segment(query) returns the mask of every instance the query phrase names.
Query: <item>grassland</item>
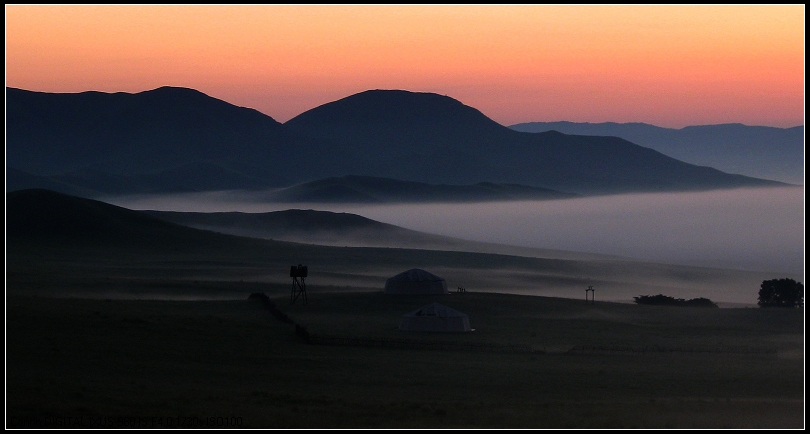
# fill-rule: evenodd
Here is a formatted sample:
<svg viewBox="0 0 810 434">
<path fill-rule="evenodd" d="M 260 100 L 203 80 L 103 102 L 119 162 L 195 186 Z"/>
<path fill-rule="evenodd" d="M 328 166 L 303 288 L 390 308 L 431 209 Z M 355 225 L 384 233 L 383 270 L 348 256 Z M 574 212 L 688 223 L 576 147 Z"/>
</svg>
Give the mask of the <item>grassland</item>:
<svg viewBox="0 0 810 434">
<path fill-rule="evenodd" d="M 289 293 L 280 289 L 269 293 L 279 310 L 313 334 L 413 340 L 528 345 L 540 351 L 526 354 L 492 351 L 451 351 L 305 344 L 294 334 L 295 326 L 278 320 L 259 303 L 247 300 L 137 300 L 12 296 L 7 298 L 7 427 L 75 427 L 388 428 L 799 428 L 804 427 L 803 314 L 800 310 L 675 308 L 607 303 L 584 305 L 584 301 L 504 294 L 472 293 L 410 298 L 371 292 L 308 294 L 309 303 L 290 304 Z M 475 332 L 460 334 L 413 334 L 396 330 L 400 315 L 433 299 L 468 313 Z M 776 354 L 706 353 L 653 353 L 573 354 L 565 352 L 576 345 L 600 345 L 775 349 Z"/>
</svg>

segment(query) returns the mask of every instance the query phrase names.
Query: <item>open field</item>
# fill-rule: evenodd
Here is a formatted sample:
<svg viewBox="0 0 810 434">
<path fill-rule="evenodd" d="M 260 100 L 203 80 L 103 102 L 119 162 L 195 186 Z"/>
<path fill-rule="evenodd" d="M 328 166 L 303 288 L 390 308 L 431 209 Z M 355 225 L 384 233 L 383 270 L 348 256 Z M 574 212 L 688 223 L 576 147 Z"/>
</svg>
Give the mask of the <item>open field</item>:
<svg viewBox="0 0 810 434">
<path fill-rule="evenodd" d="M 527 345 L 539 351 L 530 354 L 501 351 L 464 351 L 306 344 L 296 337 L 294 325 L 282 322 L 253 300 L 124 300 L 15 296 L 7 297 L 7 427 L 106 427 L 399 428 L 581 428 L 640 427 L 653 428 L 800 428 L 804 426 L 803 310 L 673 308 L 631 305 L 503 294 L 471 293 L 429 297 L 392 296 L 374 292 L 332 293 L 309 291 L 309 304 L 290 304 L 288 292 L 281 289 L 268 293 L 279 309 L 313 334 L 389 339 Z M 399 316 L 434 299 L 469 314 L 475 332 L 463 334 L 412 334 L 397 330 Z M 636 348 L 658 346 L 682 351 L 667 352 L 574 354 L 565 352 L 576 345 L 614 345 Z M 762 355 L 733 352 L 742 348 L 776 351 Z M 687 347 L 714 348 L 719 352 L 703 353 L 684 352 Z"/>
</svg>

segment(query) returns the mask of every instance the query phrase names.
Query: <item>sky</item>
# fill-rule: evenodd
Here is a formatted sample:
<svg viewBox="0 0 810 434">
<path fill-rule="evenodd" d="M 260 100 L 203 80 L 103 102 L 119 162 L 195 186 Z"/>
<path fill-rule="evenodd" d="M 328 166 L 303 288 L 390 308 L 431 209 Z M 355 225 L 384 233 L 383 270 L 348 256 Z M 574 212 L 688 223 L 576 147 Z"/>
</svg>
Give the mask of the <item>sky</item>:
<svg viewBox="0 0 810 434">
<path fill-rule="evenodd" d="M 189 87 L 236 105 L 254 108 L 282 123 L 309 109 L 368 89 L 398 89 L 447 95 L 477 109 L 503 125 L 534 121 L 613 122 L 643 122 L 669 128 L 722 123 L 790 127 L 804 124 L 804 5 L 587 5 L 576 6 L 520 5 L 285 5 L 128 5 L 5 5 L 6 53 L 6 86 L 45 92 L 139 92 L 163 86 Z"/>
</svg>

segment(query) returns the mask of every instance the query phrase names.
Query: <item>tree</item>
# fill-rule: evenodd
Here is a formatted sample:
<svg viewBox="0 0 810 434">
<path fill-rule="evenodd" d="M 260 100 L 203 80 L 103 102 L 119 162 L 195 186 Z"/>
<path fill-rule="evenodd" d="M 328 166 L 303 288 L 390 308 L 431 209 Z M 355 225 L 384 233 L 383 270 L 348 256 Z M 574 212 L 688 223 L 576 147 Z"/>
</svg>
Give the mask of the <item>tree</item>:
<svg viewBox="0 0 810 434">
<path fill-rule="evenodd" d="M 762 282 L 759 292 L 758 305 L 761 307 L 803 307 L 803 284 L 792 279 L 786 278 L 778 279 L 766 280 Z"/>
</svg>

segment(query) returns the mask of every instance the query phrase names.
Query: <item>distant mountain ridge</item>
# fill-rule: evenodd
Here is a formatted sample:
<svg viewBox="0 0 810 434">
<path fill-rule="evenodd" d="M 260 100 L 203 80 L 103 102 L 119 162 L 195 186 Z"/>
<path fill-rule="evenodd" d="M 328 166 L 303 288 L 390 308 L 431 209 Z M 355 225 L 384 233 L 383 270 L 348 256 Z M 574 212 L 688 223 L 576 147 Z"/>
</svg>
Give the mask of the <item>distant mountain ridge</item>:
<svg viewBox="0 0 810 434">
<path fill-rule="evenodd" d="M 388 178 L 348 175 L 350 176 L 328 178 L 309 182 L 289 187 L 267 194 L 266 199 L 275 202 L 295 203 L 304 202 L 391 203 L 416 202 L 469 202 L 523 200 L 542 200 L 571 198 L 579 195 L 548 189 L 511 184 L 480 183 L 472 185 L 441 185 L 393 180 Z"/>
<path fill-rule="evenodd" d="M 726 172 L 803 185 L 804 181 L 804 126 L 781 128 L 762 126 L 750 126 L 737 123 L 729 124 L 690 126 L 679 129 L 665 128 L 643 123 L 595 123 L 562 121 L 558 122 L 533 122 L 511 125 L 510 128 L 517 131 L 538 133 L 554 130 L 565 134 L 620 137 L 639 145 L 651 148 L 677 159 L 694 164 L 713 167 Z"/>
<path fill-rule="evenodd" d="M 318 180 L 353 175 L 438 185 L 516 185 L 582 194 L 605 194 L 636 191 L 670 191 L 780 185 L 769 181 L 724 173 L 712 168 L 690 165 L 619 138 L 567 135 L 556 132 L 536 134 L 517 132 L 494 122 L 479 111 L 447 96 L 396 90 L 369 90 L 314 108 L 282 124 L 254 110 L 235 106 L 192 89 L 164 87 L 136 94 L 91 92 L 55 94 L 7 88 L 7 167 L 17 188 L 55 184 L 74 192 L 84 191 L 116 194 L 290 187 Z"/>
</svg>

